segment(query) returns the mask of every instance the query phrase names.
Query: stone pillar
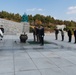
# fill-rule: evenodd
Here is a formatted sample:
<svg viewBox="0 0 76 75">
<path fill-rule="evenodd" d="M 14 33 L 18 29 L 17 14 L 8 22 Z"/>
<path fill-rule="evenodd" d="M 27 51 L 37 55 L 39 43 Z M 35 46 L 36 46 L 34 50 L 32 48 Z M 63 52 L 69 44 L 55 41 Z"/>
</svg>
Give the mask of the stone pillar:
<svg viewBox="0 0 76 75">
<path fill-rule="evenodd" d="M 29 33 L 29 30 L 30 26 L 28 22 L 21 22 L 23 26 L 22 33 Z"/>
</svg>

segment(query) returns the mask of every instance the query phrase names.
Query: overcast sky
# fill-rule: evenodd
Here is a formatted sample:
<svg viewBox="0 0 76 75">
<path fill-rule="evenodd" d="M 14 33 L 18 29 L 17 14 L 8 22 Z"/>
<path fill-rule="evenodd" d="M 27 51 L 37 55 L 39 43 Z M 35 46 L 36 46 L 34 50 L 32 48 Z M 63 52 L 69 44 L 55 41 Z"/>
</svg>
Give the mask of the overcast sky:
<svg viewBox="0 0 76 75">
<path fill-rule="evenodd" d="M 25 11 L 28 15 L 32 14 L 33 15 L 37 14 L 41 14 L 46 16 L 49 15 L 55 18 L 55 19 L 66 20 L 72 20 L 76 21 L 76 0 L 0 0 L 0 11 L 4 10 L 5 11 L 13 13 L 16 13 L 14 14 L 18 13 L 22 15 L 23 15 Z"/>
</svg>

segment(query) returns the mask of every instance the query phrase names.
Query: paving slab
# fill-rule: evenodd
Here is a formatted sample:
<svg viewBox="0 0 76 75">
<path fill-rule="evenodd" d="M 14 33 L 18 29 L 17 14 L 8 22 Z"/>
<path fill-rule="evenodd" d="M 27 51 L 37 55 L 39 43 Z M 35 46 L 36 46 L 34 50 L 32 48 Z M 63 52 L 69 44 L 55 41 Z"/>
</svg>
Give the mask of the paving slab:
<svg viewBox="0 0 76 75">
<path fill-rule="evenodd" d="M 41 75 L 41 73 L 37 70 L 29 70 L 31 71 L 26 71 L 16 72 L 15 75 Z"/>
<path fill-rule="evenodd" d="M 21 43 L 18 35 L 4 35 L 4 36 L 3 40 L 0 40 L 0 75 L 76 75 L 76 71 L 75 73 L 76 67 L 76 47 L 74 43 L 73 45 L 74 40 L 70 43 L 66 42 L 69 40 L 67 39 L 66 39 L 62 42 L 59 34 L 58 39 L 59 40 L 55 40 L 54 35 L 54 33 L 49 34 L 45 34 L 45 38 L 44 39 L 49 42 L 51 43 L 49 44 L 44 44 L 44 46 L 40 46 L 40 44 L 31 44 L 27 42 L 29 41 L 33 41 L 33 37 L 32 34 L 28 33 L 28 39 L 26 43 Z M 64 37 L 67 38 L 67 36 Z"/>
</svg>

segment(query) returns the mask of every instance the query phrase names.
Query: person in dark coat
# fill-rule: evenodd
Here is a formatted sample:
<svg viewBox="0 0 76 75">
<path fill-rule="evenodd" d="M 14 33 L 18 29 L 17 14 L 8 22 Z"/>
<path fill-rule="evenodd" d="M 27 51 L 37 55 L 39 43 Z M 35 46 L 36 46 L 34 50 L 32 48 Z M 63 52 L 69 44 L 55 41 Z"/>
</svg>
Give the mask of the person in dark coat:
<svg viewBox="0 0 76 75">
<path fill-rule="evenodd" d="M 2 32 L 2 34 L 4 34 L 4 29 L 2 24 L 0 28 Z M 3 35 L 0 35 L 1 37 L 1 41 L 3 37 Z"/>
<path fill-rule="evenodd" d="M 39 32 L 40 40 L 40 44 L 43 45 L 44 45 L 44 27 L 40 26 Z"/>
<path fill-rule="evenodd" d="M 35 28 L 34 26 L 33 31 L 34 43 L 36 40 L 36 26 Z"/>
<path fill-rule="evenodd" d="M 1 26 L 0 30 L 1 28 L 2 33 L 4 33 L 4 29 L 2 24 Z"/>
<path fill-rule="evenodd" d="M 55 29 L 55 35 L 56 41 L 58 39 L 58 35 L 59 31 L 58 29 Z"/>
<path fill-rule="evenodd" d="M 76 43 L 76 27 L 74 30 L 74 34 L 75 42 L 73 43 Z"/>
<path fill-rule="evenodd" d="M 72 33 L 70 29 L 67 30 L 68 38 L 69 38 L 68 42 L 71 42 L 72 37 Z"/>
<path fill-rule="evenodd" d="M 36 26 L 36 32 L 37 42 L 41 41 L 39 39 L 39 28 L 40 27 Z"/>
<path fill-rule="evenodd" d="M 64 41 L 64 31 L 61 29 L 60 28 L 61 33 L 62 41 Z"/>
</svg>

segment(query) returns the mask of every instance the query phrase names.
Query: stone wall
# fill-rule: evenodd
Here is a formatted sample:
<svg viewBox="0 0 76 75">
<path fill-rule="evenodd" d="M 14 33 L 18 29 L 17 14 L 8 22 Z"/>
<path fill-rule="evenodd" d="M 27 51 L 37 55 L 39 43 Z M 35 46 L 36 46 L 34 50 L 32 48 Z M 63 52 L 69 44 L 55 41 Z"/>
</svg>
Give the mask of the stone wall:
<svg viewBox="0 0 76 75">
<path fill-rule="evenodd" d="M 21 34 L 23 30 L 24 24 L 24 23 L 20 23 L 8 20 L 2 19 L 0 17 L 0 25 L 3 25 L 5 32 L 4 34 L 8 34 L 6 35 L 13 34 Z M 25 32 L 29 32 L 29 23 L 25 23 L 25 29 L 24 27 L 25 31 Z"/>
</svg>

